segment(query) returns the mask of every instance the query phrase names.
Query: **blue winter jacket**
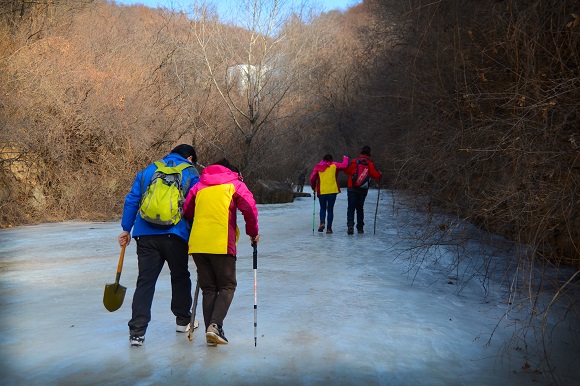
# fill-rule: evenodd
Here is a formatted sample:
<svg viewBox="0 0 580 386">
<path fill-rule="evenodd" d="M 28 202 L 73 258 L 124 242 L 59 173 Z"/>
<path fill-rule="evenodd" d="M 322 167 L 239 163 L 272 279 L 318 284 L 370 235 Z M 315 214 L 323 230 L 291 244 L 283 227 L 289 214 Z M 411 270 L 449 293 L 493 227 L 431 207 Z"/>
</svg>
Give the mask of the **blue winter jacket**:
<svg viewBox="0 0 580 386">
<path fill-rule="evenodd" d="M 141 199 L 145 192 L 157 167 L 153 163 L 145 169 L 137 173 L 130 192 L 126 196 L 121 224 L 123 230 L 130 232 L 133 228 L 132 237 L 134 238 L 140 236 L 166 234 L 174 234 L 182 238 L 187 242 L 189 238 L 191 226 L 191 221 L 182 218 L 176 225 L 168 229 L 164 229 L 153 226 L 141 218 L 139 211 Z M 182 173 L 182 179 L 184 190 L 184 197 L 186 197 L 191 187 L 199 181 L 199 173 L 193 166 L 185 169 Z M 175 153 L 171 153 L 162 160 L 169 166 L 175 166 L 184 163 L 192 164 L 188 160 Z"/>
</svg>

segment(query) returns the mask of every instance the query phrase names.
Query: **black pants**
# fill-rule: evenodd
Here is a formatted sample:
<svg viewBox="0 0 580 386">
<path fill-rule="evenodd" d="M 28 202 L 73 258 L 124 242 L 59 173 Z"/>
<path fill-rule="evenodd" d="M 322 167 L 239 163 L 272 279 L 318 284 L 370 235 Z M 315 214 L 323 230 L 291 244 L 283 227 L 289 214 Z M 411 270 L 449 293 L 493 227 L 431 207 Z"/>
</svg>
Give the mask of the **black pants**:
<svg viewBox="0 0 580 386">
<path fill-rule="evenodd" d="M 358 230 L 363 230 L 364 226 L 364 203 L 369 190 L 366 189 L 358 188 L 350 189 L 347 192 L 347 227 L 354 227 L 354 215 L 356 210 L 356 218 L 357 222 L 356 226 Z"/>
<path fill-rule="evenodd" d="M 200 289 L 202 290 L 202 306 L 206 330 L 209 325 L 214 323 L 223 327 L 223 323 L 233 299 L 237 285 L 236 274 L 236 257 L 225 254 L 208 254 L 196 253 L 192 255 L 197 268 L 198 281 Z"/>
<path fill-rule="evenodd" d="M 190 311 L 192 303 L 190 273 L 188 269 L 188 246 L 186 241 L 175 235 L 137 236 L 138 277 L 132 305 L 132 318 L 128 323 L 130 335 L 144 335 L 151 318 L 151 307 L 154 295 L 156 282 L 166 260 L 170 271 L 172 292 L 171 309 L 176 318 L 176 325 L 187 325 L 190 320 Z"/>
</svg>

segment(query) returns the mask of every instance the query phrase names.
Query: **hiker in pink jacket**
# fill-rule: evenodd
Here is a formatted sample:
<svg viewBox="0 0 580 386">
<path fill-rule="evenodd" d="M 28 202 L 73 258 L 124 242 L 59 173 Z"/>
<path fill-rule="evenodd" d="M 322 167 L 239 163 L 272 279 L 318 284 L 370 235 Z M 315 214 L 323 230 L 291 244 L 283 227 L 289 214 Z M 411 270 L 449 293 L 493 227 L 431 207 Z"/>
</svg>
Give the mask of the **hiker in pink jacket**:
<svg viewBox="0 0 580 386">
<path fill-rule="evenodd" d="M 241 178 L 237 168 L 229 163 L 225 158 L 204 168 L 198 183 L 191 188 L 184 204 L 184 218 L 194 218 L 191 230 L 189 249 L 197 268 L 198 283 L 202 293 L 202 306 L 206 331 L 206 339 L 208 347 L 228 343 L 222 327 L 223 323 L 233 299 L 237 284 L 236 275 L 236 244 L 240 234 L 236 222 L 237 210 L 241 211 L 245 221 L 245 232 L 250 238 L 251 243 L 259 243 L 258 226 L 258 213 L 254 197 Z"/>
<path fill-rule="evenodd" d="M 328 234 L 333 233 L 332 227 L 333 219 L 333 210 L 337 195 L 340 191 L 337 180 L 338 172 L 347 168 L 349 160 L 347 156 L 343 156 L 343 160 L 341 163 L 333 162 L 333 158 L 331 154 L 326 154 L 323 158 L 314 168 L 310 178 L 310 183 L 312 190 L 318 194 L 320 205 L 320 225 L 317 232 L 323 232 L 326 225 Z"/>
</svg>

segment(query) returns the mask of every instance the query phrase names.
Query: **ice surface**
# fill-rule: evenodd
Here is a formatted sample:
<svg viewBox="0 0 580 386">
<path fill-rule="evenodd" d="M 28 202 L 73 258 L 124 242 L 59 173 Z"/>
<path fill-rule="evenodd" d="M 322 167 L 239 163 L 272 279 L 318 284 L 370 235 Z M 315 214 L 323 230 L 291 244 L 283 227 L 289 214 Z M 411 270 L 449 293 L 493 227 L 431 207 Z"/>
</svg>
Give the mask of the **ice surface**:
<svg viewBox="0 0 580 386">
<path fill-rule="evenodd" d="M 418 274 L 410 273 L 403 253 L 410 246 L 398 237 L 397 223 L 402 220 L 390 210 L 389 195 L 381 195 L 376 236 L 372 232 L 377 191 L 371 191 L 366 204 L 366 234 L 346 236 L 346 192 L 339 195 L 335 209 L 334 235 L 312 233 L 313 199 L 301 198 L 290 204 L 259 206 L 261 241 L 258 247 L 258 340 L 254 348 L 254 331 L 252 249 L 245 235 L 238 245 L 238 289 L 223 327 L 230 345 L 206 348 L 204 333 L 197 330 L 191 343 L 185 334 L 176 334 L 174 317 L 170 310 L 169 270 L 165 267 L 158 281 L 152 311 L 152 318 L 143 348 L 129 348 L 128 325 L 137 272 L 135 241 L 128 246 L 120 283 L 128 288 L 123 306 L 113 314 L 105 310 L 102 299 L 105 284 L 114 282 L 120 248 L 115 240 L 120 230 L 119 223 L 67 222 L 0 230 L 0 385 L 90 385 L 97 384 L 142 385 L 177 384 L 208 385 L 544 385 L 551 383 L 540 375 L 522 372 L 523 358 L 502 351 L 501 344 L 510 334 L 509 329 L 497 328 L 489 346 L 485 346 L 506 307 L 499 302 L 485 302 L 481 285 L 476 279 L 466 283 L 460 294 L 445 274 L 431 267 Z M 563 379 L 565 384 L 580 384 L 573 376 Z M 201 321 L 201 305 L 196 310 Z"/>
</svg>

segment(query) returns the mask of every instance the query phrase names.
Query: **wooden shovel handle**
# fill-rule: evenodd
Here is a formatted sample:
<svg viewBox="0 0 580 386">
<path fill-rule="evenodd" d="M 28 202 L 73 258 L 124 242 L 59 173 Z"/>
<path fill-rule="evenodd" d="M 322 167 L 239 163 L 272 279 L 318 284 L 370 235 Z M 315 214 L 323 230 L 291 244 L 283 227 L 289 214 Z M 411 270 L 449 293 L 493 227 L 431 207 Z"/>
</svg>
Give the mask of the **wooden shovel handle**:
<svg viewBox="0 0 580 386">
<path fill-rule="evenodd" d="M 117 270 L 117 274 L 120 274 L 122 270 L 124 260 L 125 248 L 127 247 L 123 246 L 122 247 Z"/>
<path fill-rule="evenodd" d="M 115 280 L 115 284 L 119 284 L 119 280 L 121 277 L 121 271 L 123 268 L 123 261 L 125 258 L 125 247 L 124 244 L 121 248 L 121 256 L 119 256 L 119 264 L 117 267 L 117 277 Z"/>
</svg>

